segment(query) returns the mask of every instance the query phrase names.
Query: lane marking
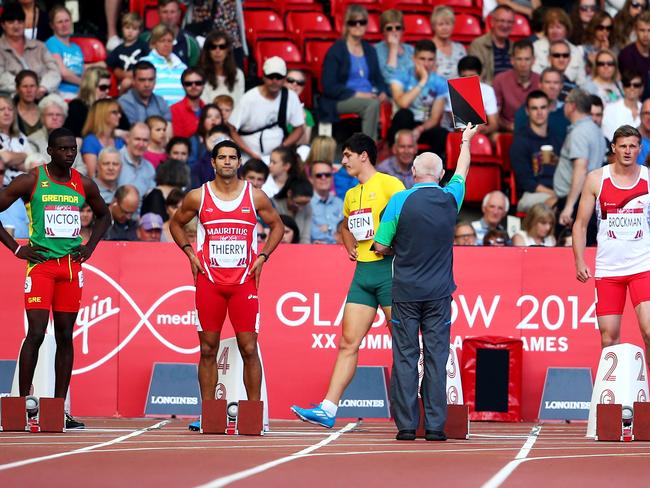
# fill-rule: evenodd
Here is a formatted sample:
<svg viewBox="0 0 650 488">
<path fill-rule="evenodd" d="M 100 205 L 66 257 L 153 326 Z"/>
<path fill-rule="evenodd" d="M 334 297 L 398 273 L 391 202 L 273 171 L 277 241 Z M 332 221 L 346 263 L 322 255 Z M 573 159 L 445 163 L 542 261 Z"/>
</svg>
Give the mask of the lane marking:
<svg viewBox="0 0 650 488">
<path fill-rule="evenodd" d="M 528 438 L 518 453 L 513 461 L 511 461 L 492 477 L 492 478 L 482 485 L 482 488 L 498 488 L 512 473 L 519 465 L 525 461 L 537 439 L 541 430 L 541 426 L 533 426 L 528 437 Z"/>
<path fill-rule="evenodd" d="M 349 423 L 339 430 L 331 434 L 326 438 L 315 444 L 295 453 L 254 467 L 246 470 L 241 471 L 215 479 L 205 484 L 199 486 L 198 488 L 219 488 L 240 480 L 250 477 L 268 470 L 275 467 L 307 456 L 314 451 L 329 444 L 337 439 L 343 434 L 352 430 L 358 426 L 359 422 Z"/>
<path fill-rule="evenodd" d="M 157 423 L 149 427 L 146 427 L 109 441 L 73 450 L 55 454 L 37 457 L 0 465 L 0 471 L 11 469 L 45 461 L 82 453 L 110 446 L 121 442 L 125 440 L 162 427 L 170 422 L 170 420 L 166 420 Z"/>
</svg>

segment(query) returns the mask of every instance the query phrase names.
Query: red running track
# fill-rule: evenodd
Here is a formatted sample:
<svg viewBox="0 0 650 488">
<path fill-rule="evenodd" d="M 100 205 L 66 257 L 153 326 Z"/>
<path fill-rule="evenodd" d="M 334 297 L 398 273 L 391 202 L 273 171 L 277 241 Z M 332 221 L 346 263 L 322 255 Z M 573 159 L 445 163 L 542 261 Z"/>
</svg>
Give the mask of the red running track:
<svg viewBox="0 0 650 488">
<path fill-rule="evenodd" d="M 380 487 L 445 485 L 468 487 L 562 486 L 591 487 L 618 485 L 645 486 L 650 452 L 650 442 L 604 443 L 585 438 L 586 424 L 517 424 L 473 423 L 469 440 L 399 442 L 394 440 L 395 430 L 391 423 L 338 423 L 334 429 L 327 430 L 297 421 L 271 422 L 271 432 L 262 437 L 210 436 L 187 431 L 186 422 L 149 419 L 88 419 L 86 431 L 69 431 L 63 434 L 0 433 L 0 487 L 42 487 L 73 486 L 96 487 L 133 486 L 139 488 L 153 487 L 234 486 L 307 486 L 311 488 L 345 486 Z"/>
</svg>

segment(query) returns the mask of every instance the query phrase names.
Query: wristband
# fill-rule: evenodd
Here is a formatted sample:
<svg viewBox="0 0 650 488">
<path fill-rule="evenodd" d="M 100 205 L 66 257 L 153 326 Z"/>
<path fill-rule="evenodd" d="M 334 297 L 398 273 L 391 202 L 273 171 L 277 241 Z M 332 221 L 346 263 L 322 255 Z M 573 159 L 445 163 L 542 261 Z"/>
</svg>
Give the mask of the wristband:
<svg viewBox="0 0 650 488">
<path fill-rule="evenodd" d="M 269 259 L 269 255 L 263 252 L 260 252 L 258 255 L 258 257 L 264 257 L 266 263 Z"/>
<path fill-rule="evenodd" d="M 22 247 L 21 245 L 18 245 L 14 252 L 15 253 L 13 254 L 17 256 L 19 251 Z"/>
<path fill-rule="evenodd" d="M 188 244 L 183 245 L 181 248 L 184 252 L 184 250 L 187 246 L 188 247 L 192 247 L 192 245 L 188 243 Z"/>
</svg>

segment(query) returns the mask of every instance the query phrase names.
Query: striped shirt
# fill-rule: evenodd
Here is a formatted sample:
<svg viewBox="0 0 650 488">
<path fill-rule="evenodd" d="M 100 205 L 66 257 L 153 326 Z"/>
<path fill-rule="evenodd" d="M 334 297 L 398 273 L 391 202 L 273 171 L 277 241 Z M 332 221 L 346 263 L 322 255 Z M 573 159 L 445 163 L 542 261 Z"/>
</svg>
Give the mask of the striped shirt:
<svg viewBox="0 0 650 488">
<path fill-rule="evenodd" d="M 176 54 L 171 53 L 168 59 L 164 58 L 154 48 L 150 53 L 140 60 L 152 62 L 156 70 L 156 82 L 154 90 L 155 94 L 163 98 L 170 106 L 185 97 L 185 93 L 181 81 L 181 76 L 183 72 L 187 67 Z"/>
</svg>

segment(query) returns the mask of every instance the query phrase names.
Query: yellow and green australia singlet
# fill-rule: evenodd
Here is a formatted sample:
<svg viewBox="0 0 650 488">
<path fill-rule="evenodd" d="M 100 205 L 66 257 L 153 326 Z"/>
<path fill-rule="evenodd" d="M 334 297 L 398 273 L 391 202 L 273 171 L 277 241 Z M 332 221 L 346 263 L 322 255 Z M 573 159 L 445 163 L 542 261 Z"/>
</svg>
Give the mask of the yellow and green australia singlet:
<svg viewBox="0 0 650 488">
<path fill-rule="evenodd" d="M 403 183 L 397 178 L 377 171 L 365 184 L 360 184 L 348 190 L 345 196 L 343 210 L 344 216 L 348 218 L 348 228 L 355 237 L 359 244 L 357 262 L 371 262 L 383 260 L 383 256 L 377 254 L 370 249 L 384 210 L 392 195 L 397 192 L 405 189 Z"/>
<path fill-rule="evenodd" d="M 60 258 L 67 255 L 82 243 L 81 230 L 80 210 L 85 201 L 85 193 L 81 176 L 78 171 L 71 169 L 71 179 L 67 182 L 59 182 L 50 178 L 46 166 L 36 167 L 37 180 L 30 199 L 26 206 L 29 223 L 30 245 L 43 247 L 48 250 L 41 253 L 48 259 Z"/>
</svg>

